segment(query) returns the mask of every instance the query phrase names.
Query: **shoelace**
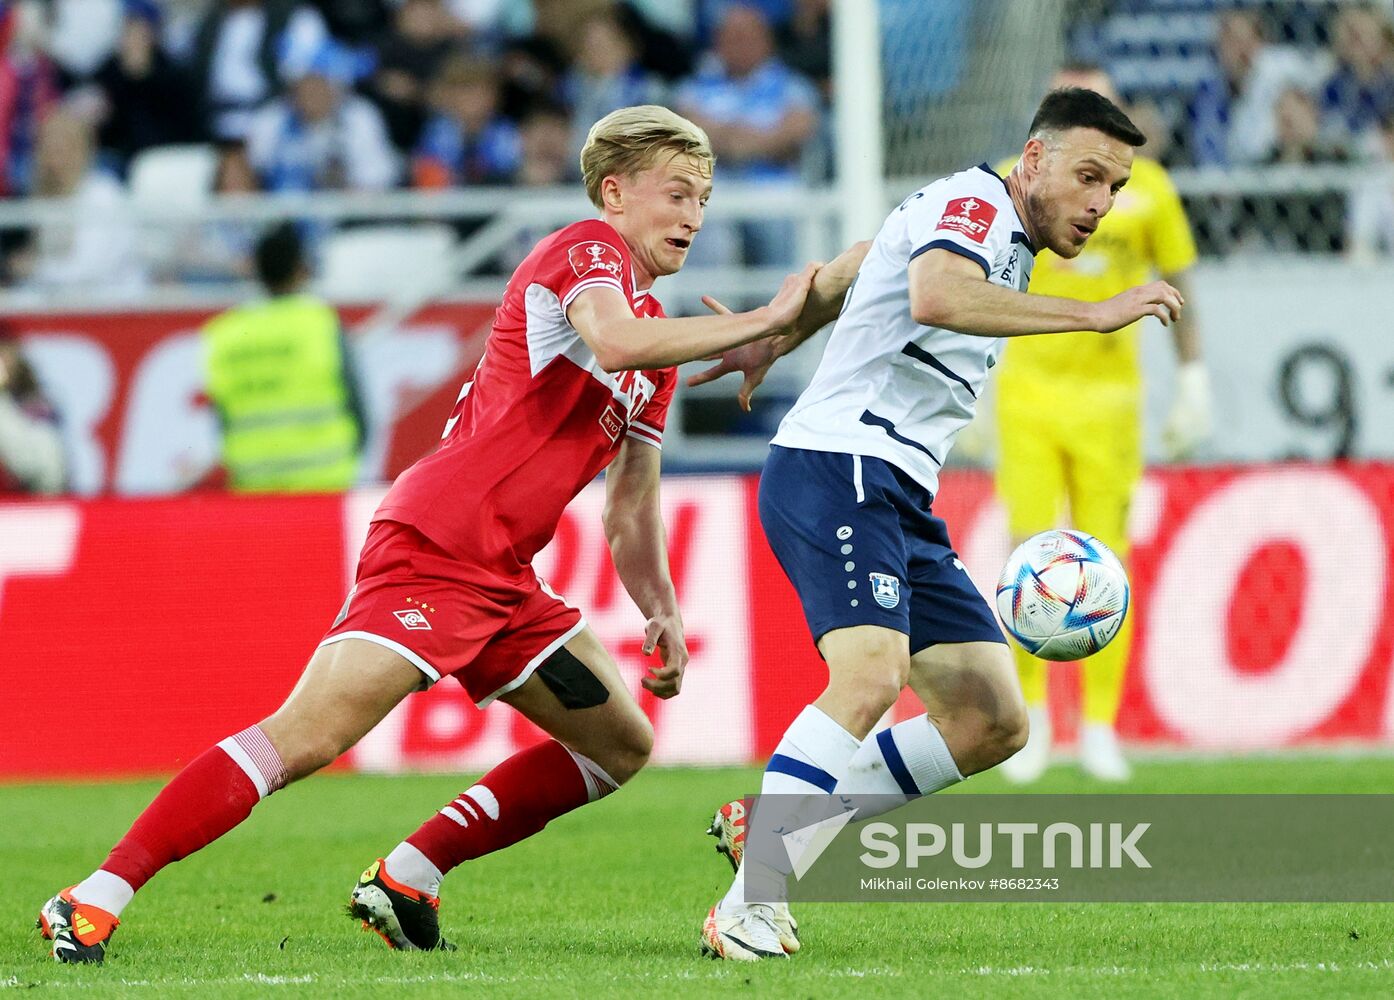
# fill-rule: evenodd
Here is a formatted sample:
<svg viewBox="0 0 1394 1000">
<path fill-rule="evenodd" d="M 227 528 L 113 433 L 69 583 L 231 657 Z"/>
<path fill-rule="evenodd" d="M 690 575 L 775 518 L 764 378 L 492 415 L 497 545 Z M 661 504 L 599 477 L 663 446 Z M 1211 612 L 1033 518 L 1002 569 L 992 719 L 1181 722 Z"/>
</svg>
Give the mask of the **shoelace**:
<svg viewBox="0 0 1394 1000">
<path fill-rule="evenodd" d="M 775 912 L 774 906 L 769 904 L 752 903 L 747 905 L 746 911 L 742 918 L 742 922 L 749 930 L 753 925 L 757 925 L 755 929 L 766 931 L 773 940 L 778 941 L 779 935 L 774 922 Z"/>
</svg>

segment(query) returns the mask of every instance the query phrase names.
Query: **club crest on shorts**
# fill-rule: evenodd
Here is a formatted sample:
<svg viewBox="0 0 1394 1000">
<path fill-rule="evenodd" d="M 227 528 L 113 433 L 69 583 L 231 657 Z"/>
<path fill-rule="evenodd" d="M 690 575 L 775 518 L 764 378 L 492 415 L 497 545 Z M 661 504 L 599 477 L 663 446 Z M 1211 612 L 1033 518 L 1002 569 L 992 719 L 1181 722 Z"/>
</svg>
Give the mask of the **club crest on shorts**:
<svg viewBox="0 0 1394 1000">
<path fill-rule="evenodd" d="M 900 582 L 898 578 L 887 574 L 873 572 L 868 575 L 872 586 L 874 600 L 883 607 L 889 609 L 895 608 L 900 603 Z"/>
<path fill-rule="evenodd" d="M 432 628 L 423 611 L 414 608 L 405 610 L 393 611 L 394 615 L 407 630 L 431 630 Z"/>
</svg>

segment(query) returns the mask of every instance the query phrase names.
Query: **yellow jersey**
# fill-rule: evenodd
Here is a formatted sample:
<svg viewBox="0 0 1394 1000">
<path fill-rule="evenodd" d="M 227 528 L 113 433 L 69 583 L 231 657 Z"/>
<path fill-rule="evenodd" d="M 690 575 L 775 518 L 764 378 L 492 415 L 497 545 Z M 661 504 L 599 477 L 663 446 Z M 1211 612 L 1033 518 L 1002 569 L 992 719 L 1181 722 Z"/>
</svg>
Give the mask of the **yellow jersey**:
<svg viewBox="0 0 1394 1000">
<path fill-rule="evenodd" d="M 1079 256 L 1067 261 L 1046 248 L 1037 256 L 1029 287 L 1031 293 L 1097 302 L 1161 276 L 1173 276 L 1195 263 L 1196 249 L 1181 202 L 1163 166 L 1149 158 L 1136 157 L 1131 176 Z M 998 383 L 1003 391 L 1044 385 L 1063 388 L 1083 382 L 1137 388 L 1141 383 L 1138 337 L 1140 322 L 1111 334 L 1083 332 L 1014 338 L 1004 356 Z M 998 167 L 1003 176 L 1016 164 L 1014 160 Z"/>
</svg>

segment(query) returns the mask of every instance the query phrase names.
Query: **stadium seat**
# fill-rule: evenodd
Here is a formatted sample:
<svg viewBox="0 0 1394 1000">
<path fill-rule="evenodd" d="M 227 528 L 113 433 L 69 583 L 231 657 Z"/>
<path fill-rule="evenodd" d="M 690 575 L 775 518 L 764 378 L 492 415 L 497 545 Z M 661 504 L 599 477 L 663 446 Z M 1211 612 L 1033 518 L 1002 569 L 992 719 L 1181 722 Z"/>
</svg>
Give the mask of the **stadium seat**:
<svg viewBox="0 0 1394 1000">
<path fill-rule="evenodd" d="M 159 211 L 163 213 L 196 210 L 205 206 L 212 195 L 218 163 L 217 151 L 210 145 L 175 145 L 149 148 L 136 155 L 129 169 L 129 188 L 133 202 L 138 209 Z"/>
<path fill-rule="evenodd" d="M 449 257 L 455 246 L 455 236 L 449 225 L 429 224 L 425 225 L 387 225 L 355 227 L 330 234 L 323 243 L 317 288 L 320 294 L 335 300 L 359 300 L 378 299 L 400 291 L 405 287 L 416 288 L 444 285 L 449 279 Z"/>
</svg>

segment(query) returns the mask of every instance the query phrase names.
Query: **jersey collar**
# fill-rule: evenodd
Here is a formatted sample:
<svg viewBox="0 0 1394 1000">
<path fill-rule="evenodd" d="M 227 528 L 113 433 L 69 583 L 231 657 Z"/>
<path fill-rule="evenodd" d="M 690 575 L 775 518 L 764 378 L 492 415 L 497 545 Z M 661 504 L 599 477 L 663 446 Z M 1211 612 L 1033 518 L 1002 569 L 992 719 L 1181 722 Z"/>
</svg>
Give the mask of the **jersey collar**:
<svg viewBox="0 0 1394 1000">
<path fill-rule="evenodd" d="M 1013 242 L 1021 242 L 1034 257 L 1039 252 L 1030 238 L 1023 230 L 1013 232 Z M 1006 181 L 989 163 L 983 162 L 978 165 L 978 169 L 986 172 L 999 181 L 1010 198 L 1010 193 L 1007 187 Z"/>
</svg>

